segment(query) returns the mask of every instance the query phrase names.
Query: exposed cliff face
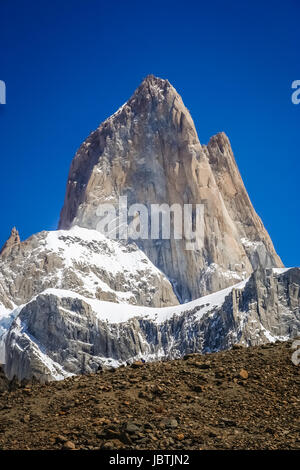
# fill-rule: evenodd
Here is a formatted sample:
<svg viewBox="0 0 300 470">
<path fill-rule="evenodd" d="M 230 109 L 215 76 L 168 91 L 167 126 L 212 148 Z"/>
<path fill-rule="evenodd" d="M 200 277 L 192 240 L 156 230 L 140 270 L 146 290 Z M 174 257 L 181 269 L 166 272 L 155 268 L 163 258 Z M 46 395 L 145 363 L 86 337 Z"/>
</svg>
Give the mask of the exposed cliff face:
<svg viewBox="0 0 300 470">
<path fill-rule="evenodd" d="M 229 140 L 226 135 L 222 132 L 211 138 L 207 146 L 202 146 L 213 172 L 216 183 L 221 194 L 227 211 L 239 233 L 239 238 L 254 270 L 260 267 L 282 266 L 282 262 L 276 253 L 270 238 L 263 225 L 261 220 L 253 208 L 235 161 Z"/>
<path fill-rule="evenodd" d="M 97 370 L 98 366 L 107 364 L 116 365 L 142 357 L 149 360 L 165 357 L 175 358 L 190 352 L 211 352 L 228 348 L 235 344 L 256 345 L 272 341 L 292 338 L 299 335 L 300 327 L 300 268 L 294 268 L 289 270 L 257 270 L 249 279 L 233 287 L 186 304 L 160 309 L 121 305 L 85 298 L 69 291 L 49 290 L 41 294 L 24 306 L 11 326 L 6 339 L 6 362 L 5 369 L 8 377 L 29 378 L 33 376 L 43 381 L 59 379 L 74 373 L 78 374 Z"/>
<path fill-rule="evenodd" d="M 138 240 L 139 245 L 155 265 L 165 273 L 172 282 L 182 301 L 193 299 L 234 284 L 245 278 L 257 267 L 280 267 L 282 264 L 262 223 L 253 208 L 242 181 L 227 137 L 222 133 L 212 138 L 207 146 L 201 146 L 193 121 L 180 96 L 168 81 L 148 76 L 136 91 L 130 100 L 88 137 L 76 154 L 70 169 L 64 206 L 61 213 L 59 228 L 67 229 L 75 224 L 89 228 L 96 228 L 99 219 L 96 215 L 97 206 L 103 202 L 117 203 L 120 195 L 128 196 L 128 204 L 141 203 L 148 207 L 152 204 L 195 204 L 205 204 L 203 247 L 195 251 L 186 251 L 186 240 Z"/>
</svg>

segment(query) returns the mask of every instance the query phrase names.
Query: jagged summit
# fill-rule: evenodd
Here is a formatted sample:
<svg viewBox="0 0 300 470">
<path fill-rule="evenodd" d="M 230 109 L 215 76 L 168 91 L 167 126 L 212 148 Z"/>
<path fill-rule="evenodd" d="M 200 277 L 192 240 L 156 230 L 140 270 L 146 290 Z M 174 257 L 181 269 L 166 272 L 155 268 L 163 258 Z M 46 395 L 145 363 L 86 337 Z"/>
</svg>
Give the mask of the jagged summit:
<svg viewBox="0 0 300 470">
<path fill-rule="evenodd" d="M 163 79 L 150 74 L 144 79 L 135 91 L 131 98 L 128 100 L 127 105 L 133 107 L 140 100 L 144 98 L 149 99 L 156 101 L 166 101 L 168 105 L 173 106 L 176 98 L 182 102 L 180 95 L 167 79 Z"/>
<path fill-rule="evenodd" d="M 21 242 L 18 230 L 17 231 L 16 227 L 13 227 L 11 231 L 11 233 L 8 239 L 3 246 L 0 252 L 0 255 L 3 255 L 9 251 L 13 247 L 20 244 Z"/>
<path fill-rule="evenodd" d="M 163 88 L 167 85 L 170 86 L 171 86 L 170 82 L 166 79 L 161 78 L 156 76 L 153 74 L 148 74 L 142 81 L 140 86 L 144 85 L 143 84 L 147 85 L 146 84 L 150 85 L 159 86 Z"/>
<path fill-rule="evenodd" d="M 165 91 L 168 89 L 172 89 L 177 93 L 175 89 L 167 79 L 162 79 L 164 78 L 157 77 L 152 74 L 148 74 L 142 81 L 136 90 L 135 89 L 134 95 L 135 95 L 144 91 L 148 89 L 149 90 L 155 88 L 162 90 L 160 91 Z"/>
<path fill-rule="evenodd" d="M 128 118 L 130 116 L 135 119 L 146 113 L 155 113 L 159 111 L 162 106 L 164 109 L 163 111 L 167 116 L 178 101 L 184 107 L 181 97 L 173 86 L 172 86 L 168 80 L 159 78 L 149 74 L 141 83 L 130 98 L 112 115 L 105 120 L 98 128 L 99 132 L 103 130 L 111 133 L 110 125 L 116 126 L 119 123 L 124 123 Z"/>
</svg>

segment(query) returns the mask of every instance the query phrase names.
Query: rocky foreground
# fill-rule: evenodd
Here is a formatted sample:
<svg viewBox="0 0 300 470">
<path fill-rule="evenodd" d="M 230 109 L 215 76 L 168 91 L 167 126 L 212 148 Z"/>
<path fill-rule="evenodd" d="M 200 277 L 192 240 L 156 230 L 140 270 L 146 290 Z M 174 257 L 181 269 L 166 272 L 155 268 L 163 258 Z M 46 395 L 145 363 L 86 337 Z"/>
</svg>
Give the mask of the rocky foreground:
<svg viewBox="0 0 300 470">
<path fill-rule="evenodd" d="M 89 375 L 72 377 L 60 382 L 46 384 L 9 382 L 0 374 L 0 449 L 163 449 L 300 449 L 300 393 L 300 368 L 291 362 L 291 341 L 246 348 L 236 346 L 230 351 L 204 355 L 197 354 L 187 355 L 185 359 L 144 364 L 139 362 L 127 367 L 102 371 Z"/>
</svg>

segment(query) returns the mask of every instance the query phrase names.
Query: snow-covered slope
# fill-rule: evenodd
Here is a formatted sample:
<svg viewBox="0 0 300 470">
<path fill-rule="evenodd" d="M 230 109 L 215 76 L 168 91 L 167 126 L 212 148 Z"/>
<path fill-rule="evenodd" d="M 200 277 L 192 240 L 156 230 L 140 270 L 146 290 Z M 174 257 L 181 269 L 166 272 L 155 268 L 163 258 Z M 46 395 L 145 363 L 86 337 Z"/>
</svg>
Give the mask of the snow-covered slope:
<svg viewBox="0 0 300 470">
<path fill-rule="evenodd" d="M 300 335 L 300 311 L 299 306 L 300 268 L 293 268 L 286 270 L 258 270 L 247 280 L 216 293 L 201 298 L 183 305 L 161 308 L 153 308 L 113 303 L 85 297 L 74 292 L 58 289 L 48 289 L 36 296 L 22 308 L 13 322 L 6 336 L 6 373 L 10 378 L 15 375 L 21 378 L 34 376 L 40 380 L 58 380 L 69 375 L 95 371 L 101 365 L 117 365 L 140 358 L 152 360 L 164 357 L 174 358 L 190 352 L 208 352 L 228 348 L 234 344 L 253 345 L 271 341 L 283 340 Z"/>
<path fill-rule="evenodd" d="M 2 309 L 11 310 L 14 306 L 27 302 L 35 295 L 47 288 L 60 288 L 74 291 L 83 295 L 109 301 L 156 306 L 174 305 L 178 302 L 169 282 L 161 272 L 151 263 L 147 257 L 136 245 L 109 239 L 97 231 L 76 227 L 68 231 L 42 232 L 32 236 L 26 241 L 12 247 L 11 250 L 0 256 L 0 303 Z"/>
<path fill-rule="evenodd" d="M 0 256 L 0 363 L 4 363 L 3 336 L 8 329 L 16 313 L 15 309 L 29 302 L 33 297 L 49 288 L 64 289 L 89 298 L 99 299 L 119 303 L 139 304 L 147 306 L 160 307 L 179 304 L 168 279 L 150 262 L 145 254 L 134 245 L 109 239 L 97 231 L 76 227 L 68 231 L 62 231 L 42 232 L 34 235 L 24 242 L 10 243 Z"/>
</svg>

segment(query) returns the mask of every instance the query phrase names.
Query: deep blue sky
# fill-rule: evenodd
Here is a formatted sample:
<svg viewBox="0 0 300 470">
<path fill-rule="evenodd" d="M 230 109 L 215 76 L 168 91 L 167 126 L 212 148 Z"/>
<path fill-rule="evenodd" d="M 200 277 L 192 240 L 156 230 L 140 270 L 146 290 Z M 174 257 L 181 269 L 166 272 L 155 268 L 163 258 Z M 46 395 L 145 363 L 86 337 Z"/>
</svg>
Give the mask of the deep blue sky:
<svg viewBox="0 0 300 470">
<path fill-rule="evenodd" d="M 288 266 L 300 265 L 299 238 L 299 149 L 300 107 L 291 103 L 291 82 L 300 78 L 299 41 L 300 32 L 299 23 L 300 6 L 298 0 L 272 1 L 161 1 L 43 0 L 0 0 L 0 78 L 7 84 L 7 105 L 0 105 L 1 207 L 0 245 L 6 240 L 12 226 L 16 225 L 23 239 L 40 230 L 56 228 L 63 201 L 69 165 L 76 150 L 89 133 L 129 98 L 142 79 L 149 73 L 168 79 L 182 96 L 194 119 L 201 143 L 206 143 L 213 134 L 224 130 L 230 138 L 237 162 L 254 207 L 262 218 L 283 261 Z"/>
</svg>

